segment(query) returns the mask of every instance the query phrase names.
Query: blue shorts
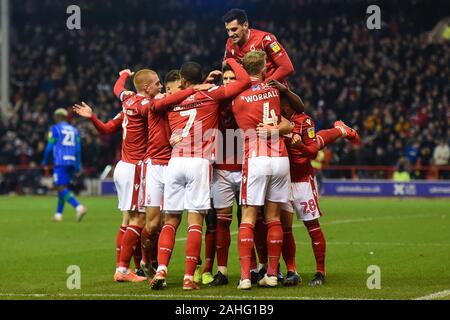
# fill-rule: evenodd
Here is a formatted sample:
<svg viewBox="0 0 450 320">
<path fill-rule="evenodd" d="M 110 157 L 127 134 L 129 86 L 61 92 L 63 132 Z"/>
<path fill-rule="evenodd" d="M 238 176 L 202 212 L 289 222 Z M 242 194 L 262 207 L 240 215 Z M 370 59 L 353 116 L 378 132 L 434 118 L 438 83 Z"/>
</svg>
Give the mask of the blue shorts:
<svg viewBox="0 0 450 320">
<path fill-rule="evenodd" d="M 69 185 L 69 184 L 74 176 L 75 172 L 75 167 L 73 166 L 55 166 L 54 169 L 53 178 L 55 187 L 56 186 L 60 186 Z"/>
</svg>

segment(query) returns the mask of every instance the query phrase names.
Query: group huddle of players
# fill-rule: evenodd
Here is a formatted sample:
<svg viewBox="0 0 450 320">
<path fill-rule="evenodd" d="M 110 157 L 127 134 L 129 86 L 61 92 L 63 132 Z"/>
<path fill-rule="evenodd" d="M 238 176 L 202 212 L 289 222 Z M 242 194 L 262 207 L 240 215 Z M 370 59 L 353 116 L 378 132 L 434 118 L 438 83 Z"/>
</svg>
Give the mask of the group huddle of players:
<svg viewBox="0 0 450 320">
<path fill-rule="evenodd" d="M 245 11 L 233 8 L 223 18 L 229 38 L 227 42 L 223 70 L 211 72 L 205 81 L 200 64 L 188 61 L 180 69 L 169 72 L 164 79 L 165 94 L 160 94 L 163 87 L 155 71 L 146 69 L 135 72 L 123 69 L 114 87 L 114 93 L 122 101 L 122 111 L 111 121 L 104 123 L 97 119 L 90 106 L 84 103 L 72 107 L 76 113 L 91 120 L 97 130 L 102 134 L 110 134 L 123 129 L 122 159 L 115 167 L 114 180 L 119 200 L 119 208 L 123 213 L 123 220 L 116 239 L 116 269 L 114 280 L 120 282 L 139 282 L 150 279 L 151 289 L 165 288 L 169 265 L 183 211 L 187 212 L 187 234 L 183 290 L 199 289 L 199 281 L 214 287 L 228 284 L 228 253 L 230 245 L 230 228 L 235 198 L 238 204 L 239 221 L 238 248 L 241 273 L 238 289 L 250 289 L 253 284 L 275 288 L 280 280 L 285 285 L 298 285 L 301 281 L 296 265 L 296 244 L 292 229 L 294 211 L 304 223 L 310 235 L 317 266 L 316 274 L 309 284 L 313 286 L 323 284 L 325 280 L 325 239 L 318 220 L 322 213 L 319 208 L 318 193 L 311 161 L 316 158 L 318 151 L 338 139 L 344 138 L 355 144 L 359 143 L 357 132 L 338 120 L 333 128 L 316 133 L 313 120 L 305 114 L 303 101 L 287 87 L 286 78 L 294 72 L 294 68 L 284 48 L 271 33 L 250 29 Z M 205 266 L 200 274 L 202 235 L 205 218 L 207 227 L 206 235 Z M 279 272 L 281 255 L 286 265 L 287 273 L 284 278 Z M 126 82 L 132 76 L 136 92 L 126 90 Z M 212 266 L 217 254 L 217 272 L 213 277 Z M 136 271 L 130 270 L 130 261 L 134 257 Z"/>
</svg>

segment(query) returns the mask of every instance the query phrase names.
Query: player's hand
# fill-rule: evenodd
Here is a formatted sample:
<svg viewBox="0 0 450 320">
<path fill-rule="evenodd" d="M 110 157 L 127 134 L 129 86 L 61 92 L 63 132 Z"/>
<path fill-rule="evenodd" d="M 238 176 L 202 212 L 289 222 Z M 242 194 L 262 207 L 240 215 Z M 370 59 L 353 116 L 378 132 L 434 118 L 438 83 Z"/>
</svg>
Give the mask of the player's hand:
<svg viewBox="0 0 450 320">
<path fill-rule="evenodd" d="M 279 132 L 278 127 L 276 126 L 271 125 L 262 123 L 259 123 L 256 129 L 257 134 L 259 137 L 268 138 L 275 134 L 278 134 Z"/>
<path fill-rule="evenodd" d="M 73 107 L 73 111 L 79 115 L 86 118 L 91 118 L 93 114 L 92 108 L 84 102 L 82 102 L 82 105 L 75 104 Z"/>
<path fill-rule="evenodd" d="M 282 84 L 278 81 L 274 79 L 272 79 L 268 81 L 267 84 L 271 87 L 278 89 L 280 93 L 284 93 L 288 91 L 288 88 L 284 85 Z"/>
<path fill-rule="evenodd" d="M 206 91 L 210 89 L 215 86 L 214 84 L 206 83 L 204 84 L 199 84 L 194 86 L 193 89 L 196 91 Z"/>
<path fill-rule="evenodd" d="M 124 74 L 128 74 L 128 76 L 132 76 L 134 75 L 134 71 L 133 73 L 130 69 L 125 69 L 119 72 L 119 76 L 122 76 Z"/>
<path fill-rule="evenodd" d="M 181 142 L 183 139 L 183 137 L 179 135 L 173 134 L 172 135 L 169 141 L 170 145 L 173 147 L 177 144 Z"/>
<path fill-rule="evenodd" d="M 219 70 L 215 70 L 211 71 L 205 81 L 207 83 L 213 83 L 216 79 L 217 78 L 222 76 L 222 72 Z"/>
<path fill-rule="evenodd" d="M 294 134 L 292 138 L 292 142 L 291 142 L 293 146 L 297 146 L 297 147 L 303 144 L 303 142 L 301 136 L 297 134 Z"/>
</svg>

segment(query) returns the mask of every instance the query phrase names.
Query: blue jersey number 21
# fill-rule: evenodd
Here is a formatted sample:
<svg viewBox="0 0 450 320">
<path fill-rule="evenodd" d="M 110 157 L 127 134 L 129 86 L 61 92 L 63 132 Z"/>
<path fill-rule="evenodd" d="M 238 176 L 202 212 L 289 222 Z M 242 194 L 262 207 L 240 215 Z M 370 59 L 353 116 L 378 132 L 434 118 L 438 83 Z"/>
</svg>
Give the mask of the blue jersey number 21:
<svg viewBox="0 0 450 320">
<path fill-rule="evenodd" d="M 62 145 L 67 146 L 75 146 L 75 132 L 71 130 L 63 129 L 62 132 L 64 136 L 62 143 Z"/>
</svg>

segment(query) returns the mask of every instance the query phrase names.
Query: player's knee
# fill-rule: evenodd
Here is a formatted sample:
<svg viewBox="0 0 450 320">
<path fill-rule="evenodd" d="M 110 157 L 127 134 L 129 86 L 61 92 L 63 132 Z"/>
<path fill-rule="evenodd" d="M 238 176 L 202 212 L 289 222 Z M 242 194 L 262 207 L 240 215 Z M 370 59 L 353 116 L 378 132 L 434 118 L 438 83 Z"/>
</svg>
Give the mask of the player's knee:
<svg viewBox="0 0 450 320">
<path fill-rule="evenodd" d="M 314 220 L 307 221 L 303 221 L 304 225 L 307 227 L 320 227 L 320 224 L 318 219 L 314 219 Z"/>
<path fill-rule="evenodd" d="M 159 217 L 154 217 L 151 221 L 147 221 L 146 226 L 147 231 L 151 234 L 153 234 L 159 231 L 161 226 L 161 222 Z"/>
</svg>

